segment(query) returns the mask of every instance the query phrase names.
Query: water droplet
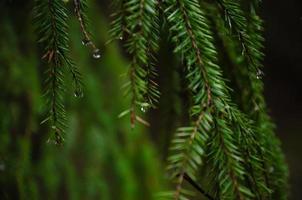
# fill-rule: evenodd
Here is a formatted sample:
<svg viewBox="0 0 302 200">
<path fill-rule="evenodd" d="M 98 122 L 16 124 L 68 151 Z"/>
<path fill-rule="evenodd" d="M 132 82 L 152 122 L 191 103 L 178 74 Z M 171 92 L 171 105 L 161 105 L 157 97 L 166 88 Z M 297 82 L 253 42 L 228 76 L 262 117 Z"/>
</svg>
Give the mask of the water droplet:
<svg viewBox="0 0 302 200">
<path fill-rule="evenodd" d="M 99 49 L 95 49 L 93 52 L 93 58 L 98 59 L 101 57 L 100 50 Z"/>
<path fill-rule="evenodd" d="M 121 36 L 120 35 L 119 40 L 123 40 L 123 36 Z"/>
<path fill-rule="evenodd" d="M 258 79 L 262 79 L 263 75 L 264 77 L 264 72 L 263 71 L 259 69 L 257 72 L 256 77 Z"/>
<path fill-rule="evenodd" d="M 56 145 L 58 143 L 53 139 L 49 138 L 46 142 L 47 144 L 52 145 Z"/>
<path fill-rule="evenodd" d="M 76 89 L 74 92 L 74 96 L 77 98 L 82 98 L 84 95 L 82 90 L 80 89 Z"/>
<path fill-rule="evenodd" d="M 146 112 L 146 108 L 145 107 L 141 107 L 141 111 L 144 112 Z"/>
<path fill-rule="evenodd" d="M 92 43 L 90 40 L 84 39 L 83 38 L 82 43 L 85 47 L 86 46 L 93 44 Z"/>
</svg>

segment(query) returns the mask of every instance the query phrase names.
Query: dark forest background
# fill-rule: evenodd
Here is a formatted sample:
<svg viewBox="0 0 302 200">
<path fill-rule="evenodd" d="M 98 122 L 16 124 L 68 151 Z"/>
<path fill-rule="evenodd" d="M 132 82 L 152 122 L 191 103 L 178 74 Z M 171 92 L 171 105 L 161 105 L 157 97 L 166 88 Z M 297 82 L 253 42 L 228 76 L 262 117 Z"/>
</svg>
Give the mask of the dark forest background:
<svg viewBox="0 0 302 200">
<path fill-rule="evenodd" d="M 266 56 L 264 61 L 265 67 L 265 75 L 264 79 L 265 85 L 265 94 L 272 117 L 277 125 L 277 134 L 281 139 L 283 148 L 285 152 L 290 169 L 291 199 L 302 199 L 301 187 L 302 183 L 302 147 L 300 143 L 302 137 L 301 133 L 302 129 L 302 82 L 301 84 L 302 64 L 302 2 L 298 0 L 291 0 L 285 1 L 275 0 L 277 1 L 264 0 L 262 8 L 262 15 L 265 22 L 265 31 L 266 47 L 265 52 Z"/>
</svg>

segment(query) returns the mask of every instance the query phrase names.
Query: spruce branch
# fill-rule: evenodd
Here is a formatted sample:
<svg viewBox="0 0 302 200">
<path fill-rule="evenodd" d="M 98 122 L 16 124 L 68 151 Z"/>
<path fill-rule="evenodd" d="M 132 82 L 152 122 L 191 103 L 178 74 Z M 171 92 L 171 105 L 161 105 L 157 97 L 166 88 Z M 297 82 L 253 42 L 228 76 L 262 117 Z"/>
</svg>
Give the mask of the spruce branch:
<svg viewBox="0 0 302 200">
<path fill-rule="evenodd" d="M 222 179 L 216 175 L 215 179 L 219 180 L 218 184 L 219 184 L 220 195 L 224 198 L 229 198 L 238 199 L 242 200 L 243 198 L 239 188 L 239 182 L 234 172 L 235 171 L 239 173 L 243 172 L 243 168 L 239 165 L 238 166 L 235 159 L 239 160 L 239 156 L 237 147 L 228 145 L 235 142 L 232 137 L 230 137 L 231 133 L 232 133 L 230 129 L 223 129 L 228 124 L 223 120 L 216 120 L 216 126 L 217 130 L 210 147 L 211 150 L 209 154 L 219 161 L 219 163 L 216 161 L 212 161 L 217 163 L 215 166 L 215 171 L 219 170 L 224 180 L 222 181 L 218 179 Z M 232 184 L 233 186 L 235 195 L 231 194 L 223 188 L 223 184 Z M 216 148 L 218 151 L 213 150 Z M 223 176 L 228 175 L 225 177 Z"/>
<path fill-rule="evenodd" d="M 202 163 L 201 159 L 204 154 L 204 147 L 207 140 L 207 136 L 205 133 L 209 132 L 211 120 L 210 115 L 205 112 L 203 112 L 192 127 L 185 127 L 179 128 L 172 142 L 171 151 L 171 155 L 168 159 L 169 163 L 168 168 L 174 175 L 171 176 L 176 178 L 176 189 L 174 195 L 174 199 L 180 199 L 184 192 L 182 187 L 186 174 L 194 178 L 195 178 L 199 167 Z"/>
<path fill-rule="evenodd" d="M 125 32 L 129 32 L 126 29 L 125 24 L 126 26 L 126 11 L 125 6 L 126 0 L 115 0 L 117 1 L 112 1 L 114 2 L 114 6 L 117 11 L 112 14 L 111 15 L 112 20 L 111 23 L 111 28 L 109 31 L 110 37 L 111 39 L 107 42 L 109 43 L 113 40 L 117 39 L 122 40 L 123 40 Z"/>
<path fill-rule="evenodd" d="M 98 55 L 99 51 L 99 50 L 93 42 L 91 38 L 91 34 L 89 32 L 87 28 L 88 24 L 88 22 L 86 14 L 87 4 L 86 0 L 73 0 L 74 4 L 74 11 L 76 15 L 80 25 L 81 31 L 83 36 L 83 40 L 82 41 L 83 45 L 91 47 L 95 55 Z"/>
<path fill-rule="evenodd" d="M 72 59 L 63 54 L 61 56 L 65 62 L 65 64 L 67 67 L 71 75 L 73 83 L 74 91 L 74 96 L 77 97 L 83 97 L 84 93 L 83 92 L 83 88 L 82 75 L 79 71 L 76 65 Z"/>
<path fill-rule="evenodd" d="M 172 142 L 171 155 L 168 160 L 169 160 L 169 168 L 173 170 L 174 178 L 176 174 L 176 188 L 175 193 L 171 197 L 174 199 L 182 199 L 186 192 L 182 187 L 184 180 L 185 174 L 189 173 L 191 177 L 196 178 L 196 174 L 198 169 L 202 162 L 201 158 L 203 157 L 204 153 L 203 146 L 204 148 L 207 138 L 207 134 L 210 130 L 211 117 L 208 113 L 209 108 L 211 100 L 211 93 L 207 81 L 206 81 L 202 88 L 206 88 L 208 95 L 204 96 L 202 103 L 198 102 L 195 108 L 199 109 L 202 107 L 203 111 L 199 113 L 199 115 L 196 120 L 191 127 L 187 127 L 179 128 L 178 132 Z M 175 2 L 169 2 L 171 6 L 167 8 L 172 14 L 167 14 L 168 20 L 172 20 L 173 15 L 176 12 L 180 12 L 179 20 L 183 20 L 183 27 L 187 33 L 194 51 L 190 53 L 196 54 L 197 62 L 201 65 L 203 65 L 203 62 L 201 58 L 201 52 L 199 51 L 194 33 L 192 31 L 192 27 L 186 12 L 182 4 L 179 0 Z M 206 72 L 202 69 L 201 69 L 203 77 L 206 76 Z M 175 41 L 182 41 L 178 38 L 174 38 Z M 173 12 L 172 9 L 180 9 Z M 191 86 L 192 89 L 196 86 Z M 174 50 L 178 52 L 178 49 Z"/>
<path fill-rule="evenodd" d="M 285 162 L 279 144 L 278 139 L 274 136 L 273 129 L 273 125 L 267 113 L 267 109 L 263 95 L 263 84 L 261 77 L 263 74 L 261 70 L 262 66 L 261 64 L 263 55 L 262 52 L 264 40 L 262 36 L 263 29 L 262 26 L 262 22 L 256 12 L 254 7 L 255 3 L 251 7 L 251 12 L 247 14 L 246 25 L 244 26 L 246 34 L 248 35 L 251 42 L 246 43 L 250 45 L 251 53 L 244 55 L 245 62 L 242 64 L 251 65 L 251 60 L 254 60 L 254 63 L 259 63 L 260 71 L 252 72 L 243 66 L 235 64 L 233 68 L 235 78 L 239 89 L 243 91 L 241 96 L 243 111 L 251 117 L 255 122 L 257 136 L 259 145 L 256 153 L 260 159 L 263 171 L 262 181 L 258 181 L 260 186 L 265 185 L 258 194 L 258 196 L 263 196 L 269 198 L 274 198 L 274 195 L 286 200 L 287 188 L 287 178 L 288 174 Z M 236 46 L 238 46 L 232 37 L 226 39 L 227 35 L 222 34 L 222 38 L 225 42 L 224 43 L 229 52 L 236 52 Z M 272 174 L 275 169 L 280 173 Z M 240 58 L 240 52 L 237 52 L 236 56 Z M 233 43 L 234 43 L 233 47 L 228 47 Z M 212 16 L 217 19 L 217 15 Z M 274 181 L 278 180 L 278 184 Z M 225 32 L 224 29 L 219 29 Z"/>
<path fill-rule="evenodd" d="M 64 140 L 64 136 L 66 125 L 66 115 L 63 102 L 64 88 L 64 69 L 63 71 L 64 63 L 67 65 L 72 76 L 75 87 L 75 91 L 78 95 L 80 90 L 82 93 L 80 75 L 71 59 L 67 55 L 69 47 L 68 45 L 67 22 L 67 11 L 62 0 L 36 0 L 34 10 L 34 23 L 36 24 L 38 36 L 38 42 L 42 44 L 44 51 L 42 58 L 46 60 L 49 67 L 46 71 L 47 78 L 46 79 L 46 89 L 45 96 L 48 96 L 47 105 L 49 110 L 48 115 L 42 123 L 49 121 L 54 132 L 50 137 L 50 141 L 53 141 L 57 144 L 62 144 Z"/>
<path fill-rule="evenodd" d="M 219 176 L 216 176 L 214 182 L 218 182 L 221 191 L 220 198 L 228 198 L 232 197 L 240 199 L 245 199 L 254 196 L 245 185 L 244 180 L 245 171 L 244 170 L 244 160 L 239 147 L 236 147 L 241 144 L 238 140 L 238 133 L 232 131 L 232 125 L 230 119 L 233 114 L 233 109 L 235 106 L 231 104 L 231 99 L 226 85 L 222 77 L 219 66 L 215 63 L 217 60 L 217 55 L 213 41 L 211 30 L 209 24 L 210 24 L 200 7 L 198 1 L 181 0 L 167 2 L 168 6 L 166 10 L 170 24 L 170 30 L 173 35 L 172 40 L 176 43 L 175 52 L 179 52 L 183 55 L 189 71 L 188 76 L 190 83 L 189 87 L 193 95 L 193 100 L 196 104 L 191 109 L 196 111 L 191 113 L 192 118 L 203 109 L 202 105 L 213 105 L 213 111 L 209 114 L 216 122 L 214 127 L 215 133 L 213 137 L 209 131 L 199 133 L 211 137 L 210 144 L 214 145 L 209 154 L 213 163 L 215 171 L 221 172 Z M 176 199 L 185 197 L 179 195 L 181 190 L 182 176 L 180 176 L 176 184 L 176 194 L 170 197 Z M 197 169 L 192 173 L 188 172 L 192 178 L 196 178 Z M 234 120 L 235 124 L 243 116 L 239 115 Z M 183 159 L 184 161 L 189 158 L 177 156 L 179 160 Z M 201 145 L 201 150 L 205 145 Z M 199 157 L 198 159 L 202 159 L 200 154 Z M 172 163 L 175 167 L 178 166 Z M 171 156 L 173 159 L 173 152 Z"/>
<path fill-rule="evenodd" d="M 240 151 L 242 152 L 244 160 L 244 165 L 245 169 L 248 173 L 246 174 L 248 185 L 251 190 L 258 199 L 266 199 L 269 195 L 270 189 L 268 184 L 266 180 L 267 178 L 266 169 L 264 168 L 263 151 L 261 151 L 261 144 L 262 146 L 260 135 L 252 120 L 249 120 L 247 116 L 239 111 L 238 108 L 233 108 L 233 122 L 235 118 L 237 123 L 232 124 L 234 128 L 239 134 L 239 139 L 238 139 L 241 143 Z"/>
<path fill-rule="evenodd" d="M 183 188 L 184 177 L 187 172 L 195 180 L 197 173 L 205 158 L 204 149 L 207 144 L 213 145 L 208 154 L 207 159 L 211 160 L 215 171 L 221 171 L 219 176 L 214 175 L 213 185 L 218 186 L 219 193 L 215 194 L 220 198 L 231 198 L 242 199 L 257 198 L 261 199 L 264 191 L 269 191 L 265 183 L 266 178 L 264 166 L 265 159 L 262 155 L 261 148 L 262 143 L 256 140 L 259 135 L 259 130 L 237 107 L 232 101 L 228 88 L 224 80 L 220 67 L 216 64 L 218 60 L 212 34 L 211 25 L 198 2 L 193 0 L 172 0 L 164 2 L 157 1 L 160 8 L 166 7 L 164 12 L 170 25 L 169 29 L 172 34 L 172 40 L 175 44 L 174 52 L 180 54 L 187 67 L 187 76 L 193 102 L 191 109 L 192 126 L 186 126 L 178 129 L 172 144 L 168 167 L 172 172 L 172 177 L 176 182 L 176 190 L 168 195 L 173 199 L 185 198 L 186 194 L 190 192 Z M 141 55 L 131 38 L 135 34 L 136 38 L 145 37 L 144 29 L 137 28 L 135 22 L 141 22 L 142 10 L 142 1 L 132 1 L 122 6 L 123 14 L 115 24 L 119 24 L 114 30 L 118 32 L 115 36 L 126 33 L 128 37 L 126 38 L 128 51 L 132 58 L 129 76 L 131 81 L 127 84 L 132 95 L 132 105 L 141 102 L 136 99 L 145 99 L 146 95 L 138 96 L 145 91 L 144 89 L 137 93 L 135 80 L 137 68 L 141 67 L 140 62 L 145 60 L 144 66 L 148 61 L 134 56 Z M 262 46 L 260 42 L 251 43 L 256 41 L 248 32 L 247 20 L 240 4 L 235 1 L 229 2 L 218 0 L 219 7 L 224 11 L 229 28 L 237 34 L 244 55 L 248 64 L 247 72 L 253 72 L 252 80 L 259 79 L 260 73 L 258 68 L 262 68 L 261 61 L 262 55 L 261 50 Z M 133 126 L 137 117 L 135 108 L 131 106 L 129 110 Z M 132 11 L 138 12 L 132 19 L 138 19 L 134 22 L 128 21 Z M 141 80 L 140 84 L 146 88 L 149 82 Z M 204 116 L 208 116 L 208 119 L 216 119 L 209 122 L 204 122 Z M 141 71 L 140 75 L 148 74 L 148 70 Z M 148 44 L 139 49 L 149 49 Z M 204 123 L 208 127 L 203 127 Z M 258 95 L 263 98 L 262 94 Z"/>
<path fill-rule="evenodd" d="M 220 14 L 216 9 L 214 16 L 219 18 L 222 12 L 225 16 L 225 23 L 230 31 L 236 35 L 236 42 L 240 45 L 241 53 L 245 60 L 246 67 L 238 70 L 237 78 L 245 77 L 247 83 L 242 91 L 249 90 L 243 96 L 243 107 L 241 111 L 232 98 L 220 67 L 213 36 L 213 24 L 207 19 L 209 15 L 205 14 L 204 8 L 199 6 L 205 2 L 194 0 L 169 0 L 164 2 L 158 1 L 158 8 L 164 12 L 164 19 L 167 19 L 169 28 L 175 48 L 174 52 L 179 55 L 186 67 L 186 75 L 192 101 L 190 112 L 191 121 L 190 125 L 179 128 L 174 136 L 170 150 L 169 163 L 168 168 L 175 183 L 175 191 L 168 192 L 163 195 L 170 199 L 185 199 L 194 194 L 183 187 L 186 174 L 194 180 L 198 179 L 198 172 L 203 163 L 208 162 L 213 169 L 212 188 L 215 192 L 215 198 L 224 199 L 263 199 L 270 198 L 270 191 L 269 176 L 266 163 L 271 164 L 272 157 L 268 139 L 275 137 L 264 135 L 270 132 L 270 123 L 267 117 L 263 95 L 263 88 L 261 78 L 263 40 L 261 32 L 262 27 L 259 21 L 249 19 L 240 2 L 234 1 L 217 0 L 214 4 L 220 8 Z M 138 117 L 134 104 L 150 106 L 151 98 L 148 98 L 149 84 L 154 82 L 147 80 L 151 70 L 145 68 L 151 61 L 146 57 L 152 48 L 147 40 L 150 29 L 143 29 L 148 19 L 143 13 L 146 0 L 133 0 L 129 2 L 122 1 L 120 16 L 114 22 L 113 30 L 115 37 L 125 36 L 127 51 L 130 55 L 131 61 L 129 72 L 128 92 L 131 96 L 131 108 L 123 113 L 130 113 L 132 126 Z M 253 1 L 255 6 L 259 1 Z M 282 160 L 281 156 L 275 159 Z M 206 148 L 209 152 L 205 153 Z"/>
<path fill-rule="evenodd" d="M 130 114 L 130 118 L 131 126 L 134 127 L 136 121 L 147 125 L 148 123 L 139 116 L 137 107 L 140 107 L 142 112 L 151 107 L 155 107 L 159 97 L 159 91 L 154 78 L 156 74 L 152 63 L 155 57 L 154 55 L 158 50 L 158 38 L 159 32 L 157 3 L 155 0 L 133 0 L 131 1 L 121 1 L 119 14 L 113 24 L 111 32 L 114 38 L 118 37 L 122 37 L 125 41 L 125 48 L 131 59 L 128 73 L 129 81 L 125 85 L 127 92 L 131 99 L 129 112 Z M 125 38 L 123 38 L 123 34 Z"/>
<path fill-rule="evenodd" d="M 263 67 L 261 62 L 262 60 L 263 54 L 261 50 L 263 44 L 256 41 L 247 33 L 248 29 L 248 22 L 239 2 L 236 0 L 217 0 L 218 4 L 225 16 L 225 20 L 228 25 L 230 30 L 236 33 L 241 44 L 242 49 L 242 53 L 247 60 L 248 65 L 246 66 L 249 68 L 250 72 L 255 74 L 259 80 L 263 75 L 262 68 Z M 263 39 L 261 35 L 258 36 L 262 39 Z"/>
</svg>

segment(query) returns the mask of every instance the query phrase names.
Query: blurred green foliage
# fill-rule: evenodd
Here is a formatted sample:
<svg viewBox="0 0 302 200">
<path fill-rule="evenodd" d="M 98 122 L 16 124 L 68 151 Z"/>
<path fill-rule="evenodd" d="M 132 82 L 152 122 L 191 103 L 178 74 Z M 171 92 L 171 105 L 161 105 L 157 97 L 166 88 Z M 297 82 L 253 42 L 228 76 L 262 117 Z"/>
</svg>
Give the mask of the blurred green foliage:
<svg viewBox="0 0 302 200">
<path fill-rule="evenodd" d="M 91 53 L 81 42 L 81 34 L 75 18 L 70 19 L 70 31 L 72 56 L 83 74 L 84 94 L 83 98 L 75 98 L 71 88 L 71 84 L 66 84 L 66 90 L 65 103 L 68 115 L 68 128 L 66 132 L 66 145 L 59 147 L 46 141 L 51 131 L 47 124 L 40 125 L 45 113 L 44 100 L 42 96 L 45 65 L 40 59 L 41 55 L 35 39 L 30 11 L 32 5 L 25 2 L 12 2 L 1 3 L 0 32 L 0 154 L 0 199 L 123 199 L 127 200 L 142 199 L 153 199 L 154 195 L 163 185 L 163 168 L 159 163 L 160 156 L 156 152 L 142 126 L 131 131 L 128 119 L 118 119 L 118 114 L 122 111 L 126 101 L 122 96 L 123 92 L 120 88 L 122 80 L 118 75 L 126 72 L 127 61 L 122 58 L 116 44 L 102 45 L 108 40 L 107 31 L 107 22 L 97 4 L 92 4 L 89 15 L 94 18 L 91 27 L 96 43 L 101 48 L 101 59 L 97 60 L 93 59 Z M 66 76 L 66 83 L 72 82 Z"/>
</svg>

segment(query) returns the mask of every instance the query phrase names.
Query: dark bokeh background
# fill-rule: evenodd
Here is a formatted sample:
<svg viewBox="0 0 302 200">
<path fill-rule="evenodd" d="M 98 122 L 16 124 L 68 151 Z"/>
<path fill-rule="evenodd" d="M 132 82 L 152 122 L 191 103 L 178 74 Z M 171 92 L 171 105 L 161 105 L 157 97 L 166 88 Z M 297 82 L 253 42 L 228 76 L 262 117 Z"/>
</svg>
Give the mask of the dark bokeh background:
<svg viewBox="0 0 302 200">
<path fill-rule="evenodd" d="M 277 125 L 277 133 L 282 141 L 282 146 L 285 152 L 290 169 L 291 195 L 290 199 L 301 200 L 302 196 L 301 185 L 302 187 L 302 146 L 301 141 L 302 137 L 301 133 L 302 129 L 302 85 L 301 80 L 302 70 L 301 66 L 302 62 L 302 0 L 289 0 L 285 1 L 277 0 L 273 1 L 269 0 L 264 0 L 262 8 L 262 15 L 265 21 L 266 54 L 265 63 L 265 92 L 267 101 L 273 118 Z"/>
</svg>

